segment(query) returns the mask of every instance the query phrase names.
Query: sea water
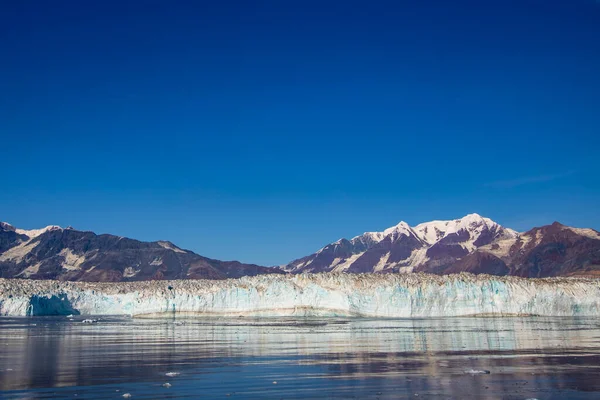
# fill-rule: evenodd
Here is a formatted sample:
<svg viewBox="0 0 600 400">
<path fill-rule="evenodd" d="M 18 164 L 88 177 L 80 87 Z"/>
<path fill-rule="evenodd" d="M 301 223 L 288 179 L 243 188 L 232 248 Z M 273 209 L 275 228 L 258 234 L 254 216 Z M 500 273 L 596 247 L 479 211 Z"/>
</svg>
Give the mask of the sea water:
<svg viewBox="0 0 600 400">
<path fill-rule="evenodd" d="M 327 318 L 172 318 L 142 319 L 122 317 L 62 317 L 0 317 L 0 398 L 12 399 L 43 398 L 121 398 L 127 394 L 133 399 L 175 398 L 282 399 L 327 398 L 386 399 L 410 398 L 439 399 L 600 399 L 600 322 L 596 318 L 504 317 L 472 317 L 405 319 Z"/>
</svg>

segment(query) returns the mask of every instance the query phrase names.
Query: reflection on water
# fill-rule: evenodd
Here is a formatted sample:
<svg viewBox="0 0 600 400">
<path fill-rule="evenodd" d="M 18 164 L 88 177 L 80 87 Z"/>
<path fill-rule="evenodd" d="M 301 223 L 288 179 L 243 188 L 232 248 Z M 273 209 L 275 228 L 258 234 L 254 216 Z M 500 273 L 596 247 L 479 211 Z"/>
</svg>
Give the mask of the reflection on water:
<svg viewBox="0 0 600 400">
<path fill-rule="evenodd" d="M 33 317 L 29 318 L 0 318 L 0 398 L 120 398 L 123 393 L 131 393 L 134 398 L 342 398 L 426 398 L 455 399 L 474 398 L 497 399 L 593 399 L 600 398 L 600 324 L 593 319 L 527 317 L 523 318 L 463 318 L 395 320 L 337 319 L 175 319 L 134 320 L 123 318 L 101 318 L 97 324 L 83 324 L 78 316 L 73 322 L 63 317 Z M 468 370 L 489 370 L 490 374 L 468 374 Z M 166 372 L 178 372 L 177 376 L 166 376 Z M 161 386 L 167 381 L 173 386 L 168 388 Z"/>
</svg>

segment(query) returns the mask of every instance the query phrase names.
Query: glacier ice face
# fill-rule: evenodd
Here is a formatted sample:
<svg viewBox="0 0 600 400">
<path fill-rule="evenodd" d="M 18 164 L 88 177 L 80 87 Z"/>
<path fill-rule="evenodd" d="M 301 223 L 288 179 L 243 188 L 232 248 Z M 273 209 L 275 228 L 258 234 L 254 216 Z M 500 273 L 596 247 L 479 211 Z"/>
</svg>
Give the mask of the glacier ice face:
<svg viewBox="0 0 600 400">
<path fill-rule="evenodd" d="M 207 280 L 153 281 L 126 283 L 100 283 L 12 280 L 0 279 L 0 314 L 15 316 L 40 315 L 120 315 L 147 316 L 161 314 L 236 315 L 294 316 L 337 315 L 395 318 L 456 316 L 491 314 L 511 315 L 578 316 L 600 316 L 600 280 L 581 278 L 562 278 L 532 279 L 464 274 L 441 276 L 418 274 L 393 275 L 389 274 L 331 274 L 267 275 L 220 281 Z"/>
</svg>

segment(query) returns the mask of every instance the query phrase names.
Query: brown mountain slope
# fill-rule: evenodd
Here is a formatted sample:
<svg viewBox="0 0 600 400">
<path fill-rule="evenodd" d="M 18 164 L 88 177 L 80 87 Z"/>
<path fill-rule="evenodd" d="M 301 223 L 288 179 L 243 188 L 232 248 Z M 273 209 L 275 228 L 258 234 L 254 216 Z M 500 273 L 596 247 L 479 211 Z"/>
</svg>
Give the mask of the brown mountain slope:
<svg viewBox="0 0 600 400">
<path fill-rule="evenodd" d="M 223 261 L 207 258 L 179 248 L 170 242 L 144 242 L 108 234 L 98 235 L 94 233 L 56 227 L 52 227 L 39 231 L 20 231 L 4 222 L 0 227 L 0 277 L 7 278 L 52 279 L 75 281 L 129 281 L 175 279 L 222 279 L 273 273 L 283 273 L 279 269 L 241 263 L 236 261 Z"/>
</svg>

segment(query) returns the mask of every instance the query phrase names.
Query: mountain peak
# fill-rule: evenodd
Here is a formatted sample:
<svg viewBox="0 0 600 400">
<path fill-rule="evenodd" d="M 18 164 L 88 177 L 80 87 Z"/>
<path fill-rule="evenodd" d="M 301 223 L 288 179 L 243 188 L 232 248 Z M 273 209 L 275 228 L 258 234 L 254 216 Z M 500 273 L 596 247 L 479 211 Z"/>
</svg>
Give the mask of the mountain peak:
<svg viewBox="0 0 600 400">
<path fill-rule="evenodd" d="M 461 219 L 466 219 L 481 220 L 486 219 L 486 218 L 477 213 L 471 213 L 466 215 Z"/>
<path fill-rule="evenodd" d="M 479 214 L 475 213 L 471 213 L 464 216 L 465 217 L 460 218 L 461 221 L 473 223 L 476 222 L 485 222 L 489 223 L 490 222 L 495 223 L 491 219 L 484 217 Z"/>
<path fill-rule="evenodd" d="M 469 228 L 482 226 L 484 225 L 489 228 L 500 225 L 488 218 L 483 217 L 479 214 L 473 213 L 474 214 L 469 214 L 456 221 L 457 223 L 456 228 L 457 230 L 461 229 L 465 229 L 469 230 Z"/>
<path fill-rule="evenodd" d="M 63 230 L 63 228 L 59 226 L 55 225 L 50 225 L 40 229 L 27 230 L 21 229 L 15 229 L 15 230 L 18 234 L 22 234 L 27 236 L 31 239 L 32 239 L 41 235 L 49 231 L 59 230 Z"/>
<path fill-rule="evenodd" d="M 40 229 L 27 230 L 14 227 L 14 226 L 6 222 L 0 222 L 0 228 L 6 231 L 13 231 L 20 235 L 25 235 L 32 239 L 48 231 L 57 230 L 62 230 L 61 226 L 54 225 L 50 225 Z"/>
<path fill-rule="evenodd" d="M 412 229 L 405 221 L 401 221 L 396 225 L 392 227 L 388 228 L 383 231 L 383 235 L 386 236 L 396 232 L 401 233 L 412 233 Z"/>
<path fill-rule="evenodd" d="M 10 224 L 9 223 L 0 221 L 0 228 L 1 228 L 6 231 L 14 231 L 16 230 L 15 227 Z"/>
</svg>

